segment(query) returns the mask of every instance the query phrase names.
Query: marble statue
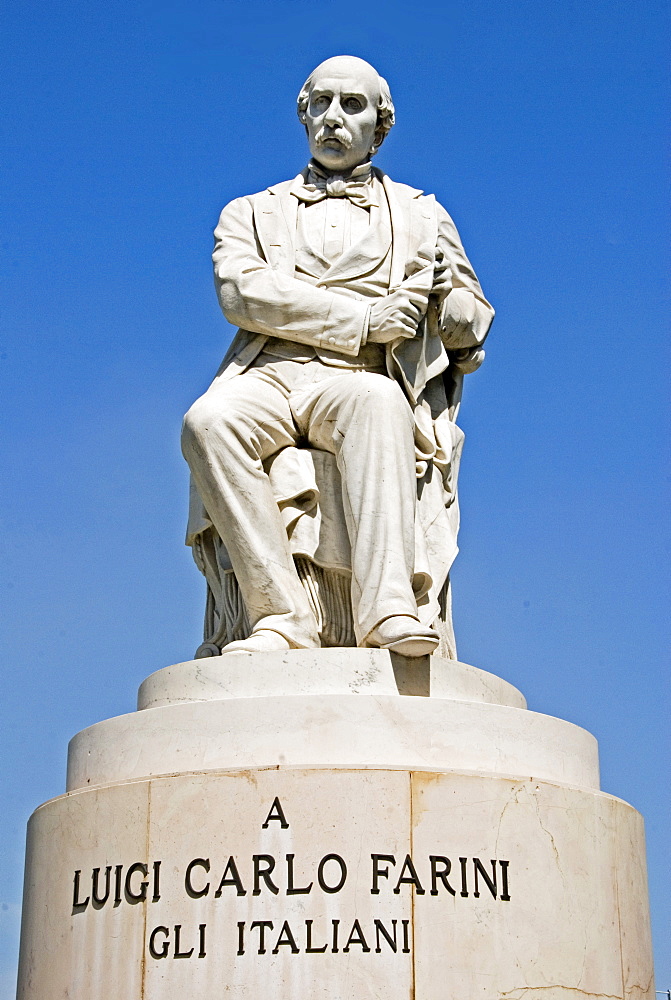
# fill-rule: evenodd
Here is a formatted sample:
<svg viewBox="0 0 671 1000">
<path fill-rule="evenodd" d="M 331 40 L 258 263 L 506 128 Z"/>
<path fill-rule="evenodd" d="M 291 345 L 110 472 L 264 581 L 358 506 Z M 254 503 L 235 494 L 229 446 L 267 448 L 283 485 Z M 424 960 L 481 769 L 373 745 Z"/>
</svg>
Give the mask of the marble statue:
<svg viewBox="0 0 671 1000">
<path fill-rule="evenodd" d="M 347 645 L 388 649 L 410 658 L 434 652 L 441 639 L 439 624 L 451 618 L 446 598 L 458 527 L 457 475 L 463 435 L 456 423 L 463 374 L 477 370 L 484 357 L 482 346 L 494 314 L 469 263 L 451 218 L 434 197 L 391 179 L 370 163 L 394 123 L 394 108 L 387 83 L 365 60 L 340 55 L 322 62 L 311 74 L 298 96 L 298 116 L 306 130 L 312 160 L 297 177 L 227 204 L 215 232 L 214 275 L 222 312 L 239 330 L 211 386 L 186 414 L 181 442 L 193 476 L 188 542 L 209 583 L 209 640 L 196 655 Z"/>
<path fill-rule="evenodd" d="M 643 820 L 628 804 L 599 790 L 598 745 L 591 734 L 570 722 L 528 711 L 523 694 L 503 679 L 456 659 L 449 604 L 449 579 L 458 530 L 457 474 L 463 435 L 456 423 L 462 377 L 479 366 L 492 315 L 447 212 L 429 195 L 391 180 L 370 163 L 394 120 L 388 85 L 362 60 L 339 56 L 316 67 L 298 97 L 298 113 L 307 130 L 312 159 L 299 176 L 227 205 L 216 228 L 215 281 L 224 315 L 240 328 L 210 388 L 186 414 L 182 442 L 194 482 L 187 539 L 209 585 L 204 640 L 194 658 L 153 671 L 138 691 L 138 711 L 89 725 L 68 743 L 67 792 L 37 808 L 28 827 L 17 999 L 153 1000 L 336 997 L 341 1000 L 382 997 L 654 1000 Z"/>
</svg>

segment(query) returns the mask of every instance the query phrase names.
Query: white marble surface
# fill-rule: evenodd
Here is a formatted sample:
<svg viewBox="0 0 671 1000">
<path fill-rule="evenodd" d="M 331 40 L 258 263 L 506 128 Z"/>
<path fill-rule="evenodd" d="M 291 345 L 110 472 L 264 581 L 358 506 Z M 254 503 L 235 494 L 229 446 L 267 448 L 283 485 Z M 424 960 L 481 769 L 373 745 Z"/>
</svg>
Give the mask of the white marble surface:
<svg viewBox="0 0 671 1000">
<path fill-rule="evenodd" d="M 194 481 L 188 539 L 200 568 L 206 573 L 222 630 L 214 645 L 230 644 L 239 616 L 227 620 L 225 569 L 234 570 L 253 635 L 237 638 L 254 650 L 319 647 L 320 622 L 294 567 L 290 541 L 298 518 L 314 518 L 320 498 L 314 489 L 314 470 L 305 479 L 300 443 L 337 457 L 340 509 L 324 535 L 343 538 L 351 581 L 352 623 L 357 645 L 390 648 L 416 657 L 436 648 L 440 595 L 456 553 L 459 518 L 456 488 L 463 434 L 456 424 L 463 375 L 478 368 L 494 311 L 484 295 L 450 216 L 433 196 L 395 181 L 371 167 L 371 160 L 395 119 L 388 86 L 372 66 L 358 58 L 340 55 L 315 68 L 298 97 L 299 117 L 306 129 L 312 159 L 302 174 L 226 205 L 215 230 L 214 279 L 224 316 L 239 330 L 213 383 L 186 413 L 181 444 Z M 313 553 L 320 568 L 339 568 L 315 557 L 325 538 L 318 538 Z"/>
<path fill-rule="evenodd" d="M 488 998 L 560 1000 L 653 1000 L 642 822 L 630 806 L 603 793 L 542 782 L 481 775 L 394 770 L 300 770 L 278 767 L 164 777 L 78 791 L 55 799 L 38 809 L 30 823 L 24 933 L 18 1000 L 181 1000 L 185 997 L 284 1000 L 307 997 L 326 1000 Z M 110 900 L 95 909 L 90 902 L 73 914 L 73 874 L 80 870 L 79 903 L 91 895 L 91 869 L 121 866 L 124 875 L 138 862 L 148 868 L 146 901 Z M 344 861 L 347 876 L 339 892 L 325 892 L 318 879 L 320 861 L 335 853 Z M 323 883 L 334 889 L 342 866 L 332 858 L 322 865 Z M 233 856 L 243 896 L 231 884 L 217 889 Z M 260 869 L 275 861 L 270 884 L 260 877 L 254 893 L 254 854 Z M 376 918 L 391 935 L 396 920 L 397 952 L 382 935 L 376 942 Z M 267 920 L 265 953 L 259 954 L 259 930 L 251 922 Z M 378 893 L 373 893 L 373 854 L 391 856 L 379 862 Z M 431 858 L 451 860 L 447 884 L 439 877 L 447 863 L 434 860 L 435 886 L 431 877 Z M 268 818 L 277 797 L 285 824 Z M 326 946 L 326 952 L 306 953 L 308 925 L 314 947 Z M 397 881 L 413 874 L 404 859 L 411 857 L 417 883 Z M 139 894 L 142 872 L 130 879 L 131 892 Z M 333 921 L 338 921 L 338 952 L 333 949 Z M 488 889 L 481 870 L 497 877 Z M 403 921 L 408 921 L 407 950 L 403 946 Z M 152 874 L 160 860 L 158 892 Z M 191 863 L 190 895 L 185 877 Z"/>
<path fill-rule="evenodd" d="M 435 657 L 408 660 L 379 649 L 326 649 L 318 650 L 293 650 L 284 652 L 246 653 L 188 661 L 170 666 L 151 674 L 141 685 L 138 694 L 138 710 L 186 702 L 295 695 L 324 695 L 347 694 L 394 696 L 405 693 L 526 708 L 526 702 L 521 692 L 500 677 L 467 664 Z"/>
<path fill-rule="evenodd" d="M 146 860 L 150 782 L 121 784 L 90 794 L 60 797 L 41 806 L 30 819 L 28 830 L 18 985 L 18 1000 L 112 1000 L 111 983 L 118 982 L 118 1000 L 137 1000 L 143 995 L 143 941 L 146 923 L 145 907 L 141 904 L 107 905 L 100 910 L 91 910 L 92 920 L 73 913 L 73 883 L 75 869 L 85 870 L 88 888 L 79 898 L 90 896 L 92 868 L 109 866 L 124 863 L 124 881 L 128 865 Z M 100 896 L 104 895 L 104 880 L 100 887 Z"/>
<path fill-rule="evenodd" d="M 474 909 L 477 901 L 451 898 L 441 905 L 434 899 L 431 918 L 415 925 L 417 996 L 431 995 L 433 975 L 432 958 L 440 952 L 465 957 L 446 973 L 445 995 L 459 997 L 501 997 L 528 1000 L 530 995 L 556 1000 L 567 997 L 635 997 L 652 995 L 650 954 L 641 945 L 648 941 L 649 927 L 641 921 L 640 897 L 646 892 L 641 816 L 623 802 L 603 794 L 590 795 L 540 782 L 485 782 L 476 776 L 457 779 L 448 775 L 413 775 L 413 850 L 423 856 L 442 836 L 446 854 L 454 853 L 459 843 L 469 842 L 469 853 L 482 857 L 504 856 L 511 859 L 510 876 L 511 912 L 491 905 L 465 917 L 463 903 Z M 630 837 L 630 824 L 634 825 L 637 848 Z M 471 960 L 487 952 L 486 962 Z M 633 879 L 627 868 L 633 863 L 636 873 Z M 637 933 L 630 935 L 631 922 L 636 922 Z"/>
<path fill-rule="evenodd" d="M 598 750 L 593 735 L 565 721 L 508 706 L 435 698 L 348 694 L 342 695 L 294 695 L 227 699 L 167 705 L 107 720 L 80 732 L 71 740 L 68 757 L 68 790 L 157 774 L 236 767 L 270 767 L 274 766 L 375 768 L 380 767 L 458 769 L 537 777 L 592 788 L 599 787 Z"/>
<path fill-rule="evenodd" d="M 651 960 L 640 942 L 650 939 L 650 917 L 645 848 L 644 818 L 633 808 L 624 809 L 618 808 L 614 810 L 616 826 L 615 840 L 618 894 L 617 902 L 622 951 L 622 971 L 625 990 L 632 1000 L 640 1000 L 651 995 L 650 982 Z"/>
</svg>

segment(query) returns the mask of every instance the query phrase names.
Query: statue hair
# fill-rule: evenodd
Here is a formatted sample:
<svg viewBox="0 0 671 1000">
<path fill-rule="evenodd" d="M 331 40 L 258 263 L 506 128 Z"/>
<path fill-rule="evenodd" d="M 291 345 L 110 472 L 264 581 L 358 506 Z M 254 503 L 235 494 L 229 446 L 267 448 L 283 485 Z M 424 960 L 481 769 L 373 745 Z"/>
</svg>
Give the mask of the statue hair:
<svg viewBox="0 0 671 1000">
<path fill-rule="evenodd" d="M 383 77 L 378 74 L 380 89 L 380 95 L 377 108 L 377 124 L 375 133 L 374 144 L 370 154 L 374 156 L 395 123 L 395 111 L 388 83 Z M 297 98 L 297 111 L 298 117 L 302 124 L 306 126 L 306 112 L 309 102 L 309 96 L 314 74 L 311 74 L 304 84 Z"/>
</svg>

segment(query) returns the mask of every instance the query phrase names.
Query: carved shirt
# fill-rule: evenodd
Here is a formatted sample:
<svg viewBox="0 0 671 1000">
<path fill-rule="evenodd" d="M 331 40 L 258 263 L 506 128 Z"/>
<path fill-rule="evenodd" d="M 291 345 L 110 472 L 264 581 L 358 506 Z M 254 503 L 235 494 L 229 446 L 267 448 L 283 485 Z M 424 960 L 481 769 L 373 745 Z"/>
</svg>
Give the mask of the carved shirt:
<svg viewBox="0 0 671 1000">
<path fill-rule="evenodd" d="M 311 168 L 308 172 L 308 185 L 303 185 L 299 176 L 291 192 L 299 199 L 296 228 L 295 277 L 316 286 L 335 288 L 358 299 L 376 298 L 386 295 L 389 289 L 392 233 L 389 207 L 383 186 L 371 171 L 368 163 L 353 171 L 351 176 L 359 175 L 356 187 L 370 189 L 367 197 L 348 198 L 310 190 Z M 337 366 L 384 369 L 384 348 L 380 345 L 364 345 L 354 359 L 336 351 L 320 350 L 271 337 L 264 347 L 265 354 L 306 362 L 318 355 L 324 363 Z"/>
</svg>

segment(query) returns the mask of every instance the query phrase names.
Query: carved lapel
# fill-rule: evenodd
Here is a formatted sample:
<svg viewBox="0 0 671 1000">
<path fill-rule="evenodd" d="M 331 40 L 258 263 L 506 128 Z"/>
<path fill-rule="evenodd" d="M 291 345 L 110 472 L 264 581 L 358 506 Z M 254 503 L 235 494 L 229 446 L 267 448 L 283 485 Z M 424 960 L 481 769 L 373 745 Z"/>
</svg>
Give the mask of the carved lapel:
<svg viewBox="0 0 671 1000">
<path fill-rule="evenodd" d="M 410 221 L 409 217 L 411 200 L 417 197 L 420 192 L 396 184 L 385 174 L 380 174 L 387 197 L 390 210 L 392 231 L 392 252 L 390 286 L 391 291 L 400 286 L 405 276 L 405 267 L 410 255 Z"/>
<path fill-rule="evenodd" d="M 303 177 L 299 175 L 295 180 L 284 182 L 258 194 L 254 201 L 254 219 L 258 237 L 265 258 L 271 266 L 289 275 L 293 275 L 295 268 L 295 241 L 298 201 L 290 192 L 293 184 Z M 379 170 L 378 177 L 382 180 L 389 204 L 392 232 L 391 290 L 400 285 L 405 275 L 406 264 L 415 254 L 419 246 L 430 238 L 433 214 L 420 196 L 423 192 L 405 185 L 396 184 Z M 340 282 L 343 278 L 343 269 L 337 262 L 329 273 L 329 279 L 336 267 L 339 274 L 333 274 Z M 357 261 L 356 266 L 361 274 L 362 261 Z M 350 262 L 343 260 L 343 265 Z"/>
<path fill-rule="evenodd" d="M 390 180 L 388 176 L 380 173 L 387 195 L 390 208 L 393 238 L 390 290 L 393 290 L 400 285 L 406 275 L 406 265 L 417 253 L 420 246 L 424 246 L 429 250 L 434 248 L 437 236 L 437 221 L 433 196 L 422 196 L 423 192 L 403 184 L 398 184 Z"/>
<path fill-rule="evenodd" d="M 370 225 L 365 235 L 345 251 L 329 268 L 318 283 L 326 286 L 331 283 L 342 284 L 362 276 L 368 274 L 385 259 L 391 245 L 391 230 L 389 221 L 379 208 L 372 208 Z"/>
<path fill-rule="evenodd" d="M 254 220 L 258 237 L 265 259 L 271 266 L 289 275 L 293 275 L 295 266 L 294 255 L 297 204 L 297 199 L 289 193 L 294 181 L 289 181 L 274 186 L 266 191 L 259 193 L 254 200 Z"/>
</svg>

